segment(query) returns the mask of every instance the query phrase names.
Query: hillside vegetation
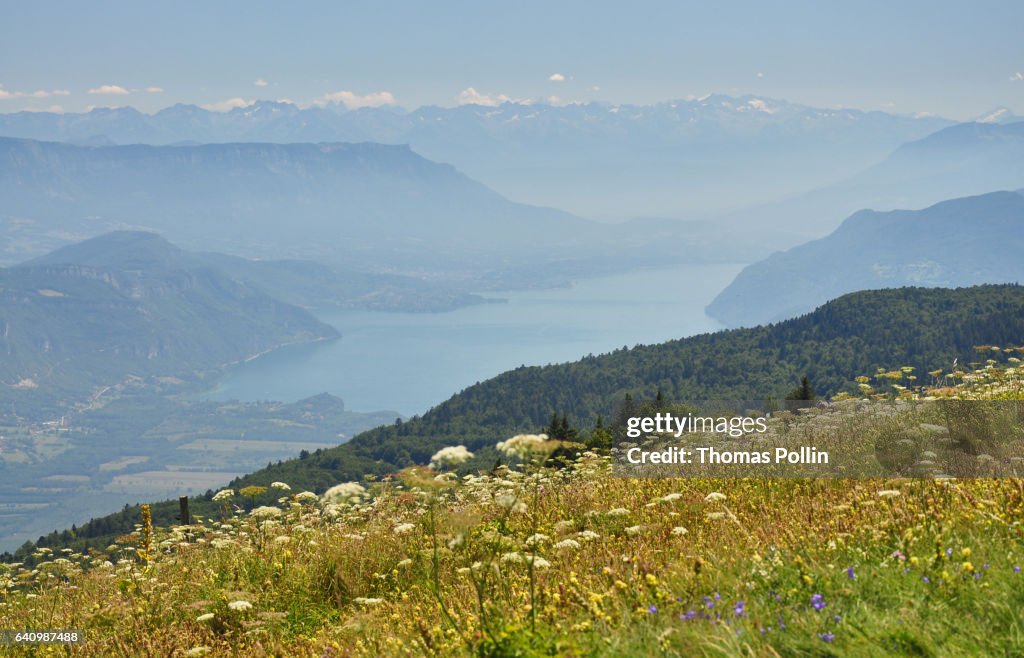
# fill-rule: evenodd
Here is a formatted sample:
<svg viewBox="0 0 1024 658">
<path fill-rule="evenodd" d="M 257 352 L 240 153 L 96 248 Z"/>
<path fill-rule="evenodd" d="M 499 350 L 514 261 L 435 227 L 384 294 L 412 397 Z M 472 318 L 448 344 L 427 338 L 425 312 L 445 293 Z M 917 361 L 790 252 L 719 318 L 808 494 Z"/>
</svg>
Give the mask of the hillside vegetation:
<svg viewBox="0 0 1024 658">
<path fill-rule="evenodd" d="M 123 382 L 154 378 L 192 380 L 201 374 L 287 344 L 338 337 L 338 332 L 302 309 L 269 296 L 263 290 L 192 257 L 151 233 L 113 233 L 39 260 L 0 270 L 0 382 L 0 400 L 13 417 L 60 417 L 62 410 Z"/>
<path fill-rule="evenodd" d="M 545 465 L 552 450 L 570 447 L 542 436 L 520 435 L 493 446 L 507 463 L 488 472 L 453 474 L 471 455 L 462 447 L 433 454 L 432 468 L 411 468 L 378 481 L 340 483 L 319 496 L 282 483 L 217 492 L 215 510 L 186 527 L 154 528 L 148 506 L 142 509 L 135 531 L 87 554 L 39 549 L 26 565 L 0 566 L 0 627 L 16 629 L 68 628 L 80 630 L 85 640 L 72 655 L 288 656 L 797 655 L 1012 655 L 1019 652 L 1023 633 L 1024 491 L 1020 480 L 631 479 L 612 477 L 608 458 L 579 447 L 567 468 Z M 947 373 L 958 385 L 899 393 L 903 397 L 936 396 L 969 400 L 1024 399 L 1021 349 L 983 348 L 991 358 L 976 372 Z M 243 503 L 266 494 L 273 501 L 251 509 Z"/>
<path fill-rule="evenodd" d="M 426 464 L 440 448 L 462 444 L 475 453 L 473 466 L 490 469 L 498 457 L 492 446 L 506 436 L 547 428 L 554 414 L 562 415 L 586 438 L 602 415 L 609 426 L 627 393 L 637 401 L 653 400 L 660 391 L 666 400 L 735 400 L 782 399 L 806 375 L 819 395 L 829 396 L 843 391 L 858 392 L 857 376 L 897 363 L 924 373 L 977 359 L 975 344 L 1016 344 L 1024 334 L 1024 287 L 1006 285 L 953 290 L 933 289 L 905 289 L 854 293 L 832 301 L 806 316 L 774 325 L 702 335 L 661 344 L 624 349 L 572 363 L 540 367 L 521 367 L 466 389 L 420 417 L 366 431 L 339 447 L 302 453 L 299 458 L 272 465 L 230 483 L 229 487 L 265 486 L 277 480 L 319 493 L 340 482 L 386 475 L 414 464 Z M 74 534 L 55 533 L 39 539 L 39 545 L 103 548 L 115 534 L 129 531 L 138 518 L 137 506 L 79 526 Z M 177 501 L 155 504 L 152 511 L 157 523 L 172 524 L 177 514 Z M 210 492 L 192 503 L 203 515 L 215 508 Z M 273 499 L 265 495 L 250 503 L 257 505 Z M 17 553 L 19 559 L 32 549 L 26 545 Z"/>
</svg>

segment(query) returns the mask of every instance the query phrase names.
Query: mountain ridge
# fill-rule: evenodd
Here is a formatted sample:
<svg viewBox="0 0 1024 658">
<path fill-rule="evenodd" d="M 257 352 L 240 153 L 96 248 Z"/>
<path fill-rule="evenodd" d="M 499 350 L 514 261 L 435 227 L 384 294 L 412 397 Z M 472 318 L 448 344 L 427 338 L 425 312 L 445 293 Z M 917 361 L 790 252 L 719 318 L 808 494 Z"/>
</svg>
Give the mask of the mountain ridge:
<svg viewBox="0 0 1024 658">
<path fill-rule="evenodd" d="M 729 326 L 749 326 L 782 320 L 807 312 L 830 298 L 856 290 L 921 285 L 952 287 L 990 283 L 1024 282 L 1024 270 L 1020 256 L 1024 247 L 1024 194 L 1005 191 L 944 201 L 920 210 L 857 211 L 827 236 L 774 254 L 745 268 L 707 307 L 708 314 Z"/>
<path fill-rule="evenodd" d="M 202 262 L 159 237 L 135 233 L 106 236 L 46 257 L 0 270 L 0 351 L 6 355 L 0 366 L 0 397 L 24 416 L 46 416 L 95 396 L 96 391 L 125 383 L 126 379 L 171 378 L 194 382 L 206 372 L 289 343 L 337 338 L 339 332 L 301 309 L 281 301 Z"/>
</svg>

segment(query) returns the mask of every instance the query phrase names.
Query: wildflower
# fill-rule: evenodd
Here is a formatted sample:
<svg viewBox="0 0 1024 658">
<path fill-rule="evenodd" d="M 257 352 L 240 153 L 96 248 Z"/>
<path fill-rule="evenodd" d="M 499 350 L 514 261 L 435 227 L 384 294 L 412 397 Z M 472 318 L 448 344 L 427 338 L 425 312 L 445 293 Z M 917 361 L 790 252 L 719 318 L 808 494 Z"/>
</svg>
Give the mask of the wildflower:
<svg viewBox="0 0 1024 658">
<path fill-rule="evenodd" d="M 680 526 L 676 526 L 671 530 L 671 534 L 675 536 L 682 536 L 688 534 L 688 530 L 684 527 Z"/>
<path fill-rule="evenodd" d="M 961 556 L 964 558 L 968 558 L 970 557 L 972 552 L 970 548 L 963 548 L 961 551 Z"/>
<path fill-rule="evenodd" d="M 282 514 L 282 510 L 279 508 L 271 506 L 261 506 L 252 510 L 250 515 L 258 519 L 268 519 L 277 517 Z"/>
<path fill-rule="evenodd" d="M 849 579 L 855 579 L 856 577 L 853 566 L 849 566 L 846 571 L 847 575 Z"/>
<path fill-rule="evenodd" d="M 819 634 L 819 638 L 828 643 L 832 643 L 835 637 L 832 632 L 824 632 Z"/>
<path fill-rule="evenodd" d="M 642 530 L 643 526 L 641 525 L 636 525 L 625 528 L 625 532 L 630 536 L 636 536 L 640 534 Z"/>
<path fill-rule="evenodd" d="M 649 606 L 648 610 L 647 610 L 649 614 L 654 614 L 658 612 L 658 610 L 656 606 L 652 604 L 652 605 Z"/>
<path fill-rule="evenodd" d="M 812 606 L 816 611 L 820 611 L 825 608 L 827 605 L 822 594 L 817 593 L 812 596 L 810 601 Z"/>
<path fill-rule="evenodd" d="M 285 491 L 290 491 L 291 487 L 286 483 L 277 481 L 271 483 L 270 488 Z"/>
<path fill-rule="evenodd" d="M 967 572 L 969 573 L 974 571 L 974 567 L 972 563 L 968 561 L 966 561 L 962 563 L 962 569 Z"/>
<path fill-rule="evenodd" d="M 600 538 L 599 534 L 593 531 L 589 530 L 584 530 L 579 532 L 577 536 L 584 542 L 596 540 Z"/>
<path fill-rule="evenodd" d="M 1019 565 L 1015 565 L 1013 568 L 1014 573 L 1017 574 L 1021 573 L 1021 568 Z"/>
<path fill-rule="evenodd" d="M 212 497 L 212 501 L 217 502 L 222 502 L 230 499 L 235 496 L 235 491 L 232 489 L 224 489 L 219 491 Z"/>
<path fill-rule="evenodd" d="M 891 489 L 886 490 L 881 490 L 877 492 L 877 495 L 882 498 L 893 498 L 898 497 L 902 494 L 899 490 Z"/>
<path fill-rule="evenodd" d="M 295 495 L 295 500 L 301 503 L 309 503 L 316 502 L 319 498 L 315 493 L 308 491 L 304 491 L 300 493 Z"/>
<path fill-rule="evenodd" d="M 532 565 L 535 569 L 542 570 L 547 569 L 551 567 L 551 563 L 547 560 L 539 556 L 533 555 L 528 556 L 526 561 Z"/>
<path fill-rule="evenodd" d="M 353 603 L 364 606 L 369 607 L 375 606 L 381 604 L 384 600 L 380 598 L 364 597 L 357 597 L 353 599 Z"/>
<path fill-rule="evenodd" d="M 198 622 L 205 622 L 211 620 L 215 617 L 215 613 L 206 613 L 197 617 L 196 620 Z"/>
<path fill-rule="evenodd" d="M 412 565 L 413 561 L 409 558 L 405 558 L 397 563 L 396 567 L 400 568 L 404 568 Z"/>
<path fill-rule="evenodd" d="M 620 516 L 626 516 L 630 514 L 629 510 L 625 508 L 615 508 L 610 510 L 606 513 L 608 517 L 609 516 L 617 517 Z"/>
<path fill-rule="evenodd" d="M 228 608 L 234 611 L 239 612 L 243 612 L 252 609 L 253 605 L 249 602 L 244 600 L 236 600 L 228 603 Z"/>
<path fill-rule="evenodd" d="M 697 612 L 695 610 L 691 610 L 686 613 L 680 616 L 681 619 L 687 621 L 693 620 L 697 616 Z"/>
<path fill-rule="evenodd" d="M 742 601 L 738 601 L 735 605 L 733 609 L 735 616 L 743 616 L 745 609 L 745 603 Z"/>
<path fill-rule="evenodd" d="M 549 541 L 550 538 L 546 535 L 542 533 L 536 533 L 528 537 L 525 541 L 525 545 L 531 547 Z"/>
<path fill-rule="evenodd" d="M 431 458 L 430 463 L 430 467 L 436 469 L 446 465 L 456 465 L 464 463 L 474 456 L 468 449 L 463 445 L 445 447 L 435 453 Z"/>
<path fill-rule="evenodd" d="M 512 457 L 525 458 L 533 452 L 538 450 L 546 443 L 548 439 L 547 435 L 543 434 L 532 435 L 528 434 L 521 434 L 496 444 L 496 448 L 507 456 Z"/>
<path fill-rule="evenodd" d="M 287 535 L 280 535 L 273 540 L 275 544 L 283 545 L 291 542 L 291 537 Z"/>
<path fill-rule="evenodd" d="M 670 493 L 660 499 L 664 502 L 673 502 L 678 500 L 682 498 L 682 494 L 675 492 L 674 493 Z"/>
<path fill-rule="evenodd" d="M 322 497 L 325 502 L 332 502 L 341 501 L 365 493 L 365 488 L 361 485 L 355 482 L 350 482 L 337 485 L 327 490 Z"/>
<path fill-rule="evenodd" d="M 411 532 L 416 528 L 415 524 L 411 523 L 403 523 L 396 525 L 393 529 L 393 533 L 399 535 L 407 534 Z"/>
<path fill-rule="evenodd" d="M 553 545 L 553 548 L 557 550 L 574 550 L 579 549 L 580 545 L 578 541 L 571 539 L 565 539 L 558 542 Z"/>
<path fill-rule="evenodd" d="M 726 500 L 727 497 L 723 494 L 719 492 L 711 492 L 705 496 L 705 502 L 717 502 Z"/>
</svg>

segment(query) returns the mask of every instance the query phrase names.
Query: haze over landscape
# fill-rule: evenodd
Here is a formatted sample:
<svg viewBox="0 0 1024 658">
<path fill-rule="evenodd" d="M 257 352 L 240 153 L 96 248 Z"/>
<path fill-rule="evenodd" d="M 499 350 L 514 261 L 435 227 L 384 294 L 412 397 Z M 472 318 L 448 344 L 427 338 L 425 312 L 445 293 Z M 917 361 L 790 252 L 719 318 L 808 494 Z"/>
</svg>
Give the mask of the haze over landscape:
<svg viewBox="0 0 1024 658">
<path fill-rule="evenodd" d="M 871 2 L 845 7 L 807 3 L 643 3 L 614 7 L 526 2 L 506 10 L 473 3 L 312 3 L 298 10 L 271 3 L 46 5 L 7 3 L 0 19 L 0 553 L 4 562 L 34 565 L 54 550 L 100 551 L 139 535 L 140 503 L 158 526 L 176 525 L 178 496 L 189 496 L 199 517 L 242 520 L 278 504 L 291 488 L 316 495 L 347 482 L 390 506 L 380 481 L 418 466 L 442 470 L 495 479 L 495 501 L 507 493 L 497 464 L 509 462 L 498 441 L 545 432 L 555 458 L 608 459 L 628 414 L 687 400 L 817 400 L 927 396 L 926 383 L 950 392 L 995 373 L 1013 380 L 1024 331 L 1024 51 L 1018 34 L 1024 11 L 1018 3 Z M 370 600 L 404 601 L 364 583 L 362 567 L 327 586 L 324 617 L 295 622 L 270 644 L 285 654 L 311 655 L 353 609 L 372 614 Z M 240 621 L 195 632 L 213 653 L 251 647 Z M 298 525 L 338 522 L 365 539 L 360 498 Z M 451 622 L 440 590 L 435 533 L 430 611 Z M 604 613 L 573 623 L 582 648 L 599 637 Z M 453 648 L 479 655 L 501 655 L 488 632 Z M 908 429 L 916 463 L 932 463 L 923 438 L 932 422 Z M 268 555 L 263 521 L 229 541 L 253 541 L 260 560 Z M 660 531 L 664 543 L 698 533 L 695 520 Z M 521 546 L 532 584 L 542 534 Z M 641 535 L 658 522 L 596 530 L 618 538 Z M 670 599 L 638 599 L 624 608 L 653 616 Z M 368 655 L 384 653 L 400 632 L 384 627 Z M 21 587 L 0 568 L 0 605 Z M 186 646 L 168 634 L 157 653 L 185 656 Z M 831 644 L 832 627 L 816 627 L 811 640 Z M 630 509 L 648 494 L 624 484 Z M 513 534 L 503 517 L 481 533 Z M 397 525 L 379 555 L 401 544 Z M 530 626 L 530 652 L 544 633 Z M 130 560 L 151 562 L 143 547 Z"/>
</svg>

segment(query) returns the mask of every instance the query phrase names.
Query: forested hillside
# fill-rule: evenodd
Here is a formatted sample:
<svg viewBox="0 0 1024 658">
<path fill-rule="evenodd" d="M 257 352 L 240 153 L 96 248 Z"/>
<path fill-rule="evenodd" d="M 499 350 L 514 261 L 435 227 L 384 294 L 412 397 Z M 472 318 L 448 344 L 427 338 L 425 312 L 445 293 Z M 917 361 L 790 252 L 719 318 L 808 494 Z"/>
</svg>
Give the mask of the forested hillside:
<svg viewBox="0 0 1024 658">
<path fill-rule="evenodd" d="M 874 374 L 879 367 L 912 366 L 921 374 L 940 367 L 948 372 L 956 359 L 961 365 L 977 359 L 976 345 L 1020 345 L 1024 336 L 1024 286 L 1002 285 L 954 289 L 911 288 L 853 293 L 829 302 L 808 315 L 773 325 L 707 334 L 656 345 L 636 347 L 561 365 L 518 368 L 466 389 L 420 417 L 368 431 L 335 448 L 303 454 L 300 458 L 279 463 L 230 483 L 233 488 L 284 481 L 297 488 L 321 491 L 340 482 L 393 472 L 412 463 L 426 464 L 440 446 L 462 444 L 479 453 L 481 467 L 495 442 L 514 433 L 545 428 L 553 414 L 563 414 L 586 435 L 601 414 L 608 419 L 627 393 L 637 400 L 654 398 L 660 392 L 669 400 L 782 398 L 806 375 L 819 396 L 854 388 L 854 377 Z M 77 544 L 100 543 L 113 532 L 130 530 L 138 518 L 137 511 L 127 507 L 123 513 L 78 528 Z M 177 502 L 155 505 L 153 514 L 158 523 L 171 523 L 177 511 Z M 74 538 L 54 535 L 45 543 L 59 543 Z M 209 505 L 209 495 L 195 503 L 200 511 Z"/>
</svg>

